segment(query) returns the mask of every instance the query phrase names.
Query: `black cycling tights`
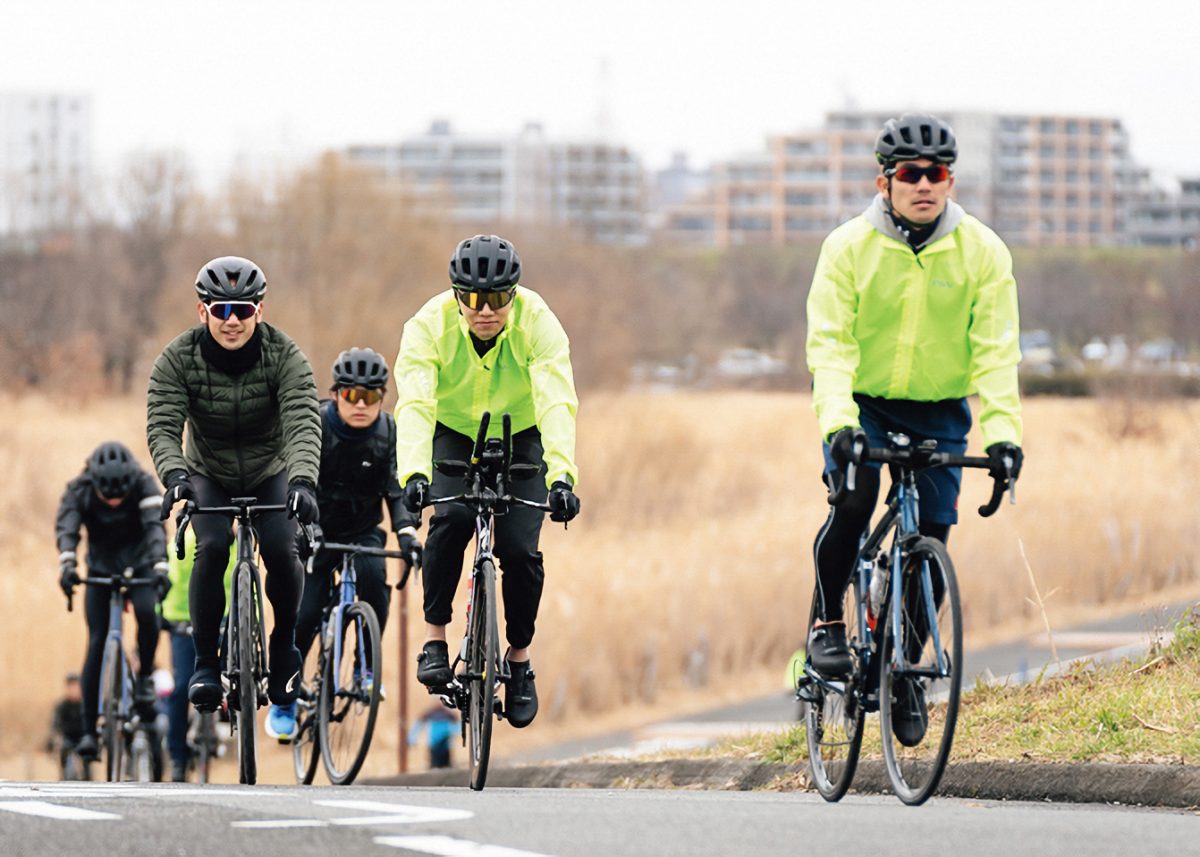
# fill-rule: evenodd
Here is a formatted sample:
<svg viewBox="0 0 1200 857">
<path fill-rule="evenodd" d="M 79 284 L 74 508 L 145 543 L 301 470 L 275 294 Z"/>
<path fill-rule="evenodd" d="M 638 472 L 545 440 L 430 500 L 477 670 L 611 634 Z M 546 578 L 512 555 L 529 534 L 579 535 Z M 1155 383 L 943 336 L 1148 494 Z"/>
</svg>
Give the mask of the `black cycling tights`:
<svg viewBox="0 0 1200 857">
<path fill-rule="evenodd" d="M 818 617 L 825 621 L 842 621 L 845 590 L 852 574 L 860 538 L 868 524 L 876 503 L 880 486 L 880 469 L 861 467 L 857 469 L 855 489 L 848 493 L 840 505 L 832 507 L 828 518 L 816 537 L 814 555 L 817 582 L 816 593 Z M 919 528 L 922 535 L 938 539 L 946 543 L 951 525 L 921 522 Z M 840 485 L 843 474 L 837 473 L 831 476 Z"/>
<path fill-rule="evenodd" d="M 82 678 L 84 728 L 86 733 L 94 733 L 98 714 L 99 684 L 105 643 L 107 639 L 110 615 L 111 591 L 109 587 L 89 585 L 84 598 L 89 638 Z M 153 671 L 159 631 L 158 617 L 156 612 L 157 596 L 154 587 L 140 586 L 129 589 L 129 600 L 132 604 L 137 622 L 138 672 L 140 676 L 150 676 Z M 89 556 L 89 575 L 101 577 L 120 575 L 126 564 L 118 559 L 103 559 Z M 150 567 L 135 570 L 136 578 L 151 578 L 154 573 Z"/>
<path fill-rule="evenodd" d="M 208 660 L 213 663 L 218 656 L 219 628 L 225 609 L 224 573 L 229 562 L 233 535 L 231 518 L 215 515 L 197 515 L 191 518 L 197 541 L 196 554 L 189 589 L 189 599 L 197 661 Z M 255 515 L 254 525 L 259 537 L 259 553 L 266 568 L 265 591 L 273 610 L 274 624 L 270 637 L 270 651 L 293 645 L 296 619 L 301 597 L 303 573 L 297 550 L 297 523 L 282 511 Z M 231 495 L 217 481 L 194 474 L 191 478 L 199 507 L 228 505 Z M 247 496 L 255 496 L 260 504 L 284 504 L 288 487 L 286 472 L 281 472 L 247 492 Z"/>
</svg>

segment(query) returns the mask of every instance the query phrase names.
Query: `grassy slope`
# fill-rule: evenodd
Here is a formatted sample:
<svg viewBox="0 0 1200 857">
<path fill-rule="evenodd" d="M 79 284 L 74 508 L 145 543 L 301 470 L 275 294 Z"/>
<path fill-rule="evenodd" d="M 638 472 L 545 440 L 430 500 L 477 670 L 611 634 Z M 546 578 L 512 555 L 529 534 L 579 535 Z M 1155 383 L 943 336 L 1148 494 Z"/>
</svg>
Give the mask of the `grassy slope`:
<svg viewBox="0 0 1200 857">
<path fill-rule="evenodd" d="M 1015 687 L 979 685 L 963 696 L 952 761 L 1025 760 L 1048 762 L 1154 762 L 1195 764 L 1200 762 L 1200 608 L 1177 627 L 1174 639 L 1141 659 L 1103 666 L 1083 665 L 1064 674 Z M 708 751 L 715 755 L 760 758 L 772 762 L 803 763 L 807 758 L 803 725 L 782 734 L 759 734 L 730 741 Z M 871 718 L 865 738 L 864 755 L 878 755 L 878 728 Z"/>
</svg>

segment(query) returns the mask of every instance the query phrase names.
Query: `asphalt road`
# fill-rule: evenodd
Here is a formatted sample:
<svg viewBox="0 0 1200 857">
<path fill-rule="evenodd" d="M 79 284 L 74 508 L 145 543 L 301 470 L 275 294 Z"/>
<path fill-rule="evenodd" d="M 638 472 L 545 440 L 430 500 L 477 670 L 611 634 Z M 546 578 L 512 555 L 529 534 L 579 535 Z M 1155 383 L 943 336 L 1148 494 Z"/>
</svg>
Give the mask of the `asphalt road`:
<svg viewBox="0 0 1200 857">
<path fill-rule="evenodd" d="M 1021 854 L 1058 855 L 1189 853 L 1194 846 L 1198 820 L 1188 812 L 1089 806 L 978 802 L 938 799 L 915 811 L 890 798 L 852 796 L 835 806 L 807 793 L 661 791 L 527 790 L 408 789 L 379 787 L 277 787 L 0 783 L 0 851 L 7 857 L 74 855 L 143 855 L 161 857 L 222 854 L 287 855 L 444 855 L 448 857 L 579 857 L 719 855 L 767 857 L 807 853 L 970 854 L 974 857 Z"/>
</svg>

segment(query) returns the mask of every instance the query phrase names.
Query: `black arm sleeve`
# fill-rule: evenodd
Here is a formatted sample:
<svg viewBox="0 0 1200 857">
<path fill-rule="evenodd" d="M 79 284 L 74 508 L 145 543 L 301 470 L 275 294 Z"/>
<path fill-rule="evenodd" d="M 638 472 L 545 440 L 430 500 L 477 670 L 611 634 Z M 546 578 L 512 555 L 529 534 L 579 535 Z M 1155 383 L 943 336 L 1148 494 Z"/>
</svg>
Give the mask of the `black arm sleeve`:
<svg viewBox="0 0 1200 857">
<path fill-rule="evenodd" d="M 56 518 L 56 540 L 57 548 L 60 554 L 67 553 L 74 554 L 81 540 L 80 531 L 82 524 L 83 516 L 76 484 L 73 482 L 68 484 L 62 496 Z"/>
</svg>

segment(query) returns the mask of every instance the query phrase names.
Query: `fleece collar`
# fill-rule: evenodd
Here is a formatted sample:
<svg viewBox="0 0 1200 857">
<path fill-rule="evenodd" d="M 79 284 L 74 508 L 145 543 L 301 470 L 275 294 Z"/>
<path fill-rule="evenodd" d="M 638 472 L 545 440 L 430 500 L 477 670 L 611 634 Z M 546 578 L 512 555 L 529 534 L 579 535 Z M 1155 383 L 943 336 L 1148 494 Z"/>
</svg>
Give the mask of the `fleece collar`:
<svg viewBox="0 0 1200 857">
<path fill-rule="evenodd" d="M 877 194 L 864 214 L 871 226 L 881 233 L 907 246 L 908 242 L 907 236 L 897 227 L 888 210 L 886 202 L 882 194 Z M 936 228 L 923 242 L 914 248 L 915 253 L 954 231 L 962 221 L 966 212 L 954 199 L 949 199 Z"/>
</svg>

